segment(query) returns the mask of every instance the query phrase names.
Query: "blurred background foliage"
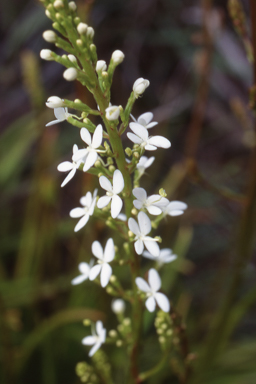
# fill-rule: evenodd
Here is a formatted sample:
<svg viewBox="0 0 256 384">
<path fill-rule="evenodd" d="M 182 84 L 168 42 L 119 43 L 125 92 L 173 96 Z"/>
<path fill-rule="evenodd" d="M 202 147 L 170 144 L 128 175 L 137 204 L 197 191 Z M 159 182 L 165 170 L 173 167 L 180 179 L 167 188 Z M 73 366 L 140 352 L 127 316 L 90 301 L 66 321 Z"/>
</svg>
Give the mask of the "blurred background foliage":
<svg viewBox="0 0 256 384">
<path fill-rule="evenodd" d="M 245 259 L 238 266 L 239 254 L 244 253 L 241 237 L 244 207 L 254 205 L 246 197 L 248 183 L 255 177 L 250 166 L 255 144 L 253 115 L 249 108 L 248 88 L 254 83 L 252 64 L 248 61 L 242 39 L 236 34 L 229 16 L 226 1 L 200 0 L 79 0 L 77 4 L 80 18 L 95 28 L 99 58 L 108 62 L 114 49 L 121 49 L 125 54 L 125 61 L 116 71 L 112 92 L 112 104 L 125 104 L 134 82 L 138 77 L 150 79 L 150 87 L 137 102 L 133 111 L 134 117 L 151 110 L 159 124 L 155 131 L 171 139 L 172 147 L 169 151 L 157 150 L 155 162 L 141 182 L 150 194 L 164 187 L 170 199 L 184 200 L 190 206 L 182 218 L 169 218 L 159 227 L 164 247 L 171 247 L 178 256 L 177 260 L 162 269 L 163 286 L 186 325 L 186 332 L 189 343 L 189 358 L 197 366 L 197 356 L 205 356 L 198 368 L 199 376 L 190 382 L 200 383 L 200 371 L 206 363 L 206 384 L 256 384 L 256 306 L 254 231 L 248 233 L 249 251 L 245 250 Z M 42 32 L 52 26 L 39 2 L 28 0 L 1 0 L 0 25 L 0 99 L 1 128 L 0 133 L 0 333 L 0 382 L 4 384 L 73 384 L 81 382 L 74 372 L 77 361 L 87 360 L 87 349 L 81 345 L 81 340 L 89 331 L 81 324 L 84 318 L 104 320 L 107 328 L 116 321 L 109 310 L 112 298 L 90 282 L 71 288 L 70 280 L 77 275 L 78 262 L 91 260 L 91 239 L 106 240 L 110 233 L 103 223 L 92 218 L 83 230 L 74 235 L 74 222 L 69 216 L 69 211 L 77 206 L 79 197 L 99 184 L 92 175 L 79 173 L 64 189 L 59 188 L 64 175 L 58 173 L 56 167 L 60 162 L 70 158 L 73 144 L 80 143 L 79 130 L 64 123 L 46 128 L 45 124 L 53 119 L 53 112 L 45 107 L 46 98 L 53 95 L 72 99 L 79 98 L 94 108 L 92 96 L 77 83 L 68 83 L 62 78 L 63 68 L 55 62 L 42 62 L 39 58 L 40 49 L 53 47 L 42 40 Z M 146 369 L 157 363 L 159 351 L 154 334 L 153 317 L 147 313 L 145 320 L 145 331 L 141 354 L 141 368 Z M 182 364 L 175 349 L 166 367 L 147 383 L 188 383 L 190 379 L 184 378 Z M 122 364 L 124 356 L 121 350 L 106 346 L 106 350 L 115 362 L 115 383 L 124 383 Z M 222 329 L 220 340 L 214 344 L 221 317 L 227 320 Z M 243 0 L 243 4 L 250 30 L 249 1 Z M 235 272 L 237 276 L 229 302 L 221 304 L 233 285 Z M 143 261 L 147 269 L 150 262 Z M 207 366 L 208 359 L 214 363 Z M 243 234 L 244 245 L 247 237 Z"/>
</svg>

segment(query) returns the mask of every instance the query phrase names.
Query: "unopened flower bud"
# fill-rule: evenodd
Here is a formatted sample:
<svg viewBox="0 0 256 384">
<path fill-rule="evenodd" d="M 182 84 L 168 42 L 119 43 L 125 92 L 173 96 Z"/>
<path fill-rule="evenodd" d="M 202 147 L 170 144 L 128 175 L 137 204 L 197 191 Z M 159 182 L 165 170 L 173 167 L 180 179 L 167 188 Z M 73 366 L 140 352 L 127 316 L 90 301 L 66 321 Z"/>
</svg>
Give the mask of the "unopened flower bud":
<svg viewBox="0 0 256 384">
<path fill-rule="evenodd" d="M 77 7 L 75 2 L 73 1 L 72 1 L 68 3 L 69 9 L 73 11 L 76 11 Z"/>
<path fill-rule="evenodd" d="M 103 60 L 99 60 L 98 62 L 97 60 L 96 67 L 96 71 L 99 72 L 105 71 L 107 68 L 106 62 Z"/>
<path fill-rule="evenodd" d="M 93 28 L 92 27 L 88 27 L 87 30 L 87 37 L 91 39 L 94 37 L 94 33 L 95 33 Z"/>
<path fill-rule="evenodd" d="M 113 300 L 111 305 L 112 311 L 116 314 L 122 314 L 125 310 L 125 304 L 124 300 L 120 299 L 115 299 L 117 300 Z"/>
<path fill-rule="evenodd" d="M 82 34 L 86 34 L 88 27 L 88 25 L 82 22 L 80 22 L 77 27 L 77 29 L 78 33 L 82 35 Z"/>
<path fill-rule="evenodd" d="M 74 68 L 69 68 L 65 70 L 63 74 L 64 79 L 66 79 L 68 81 L 72 81 L 76 79 L 78 74 L 77 70 Z"/>
<path fill-rule="evenodd" d="M 116 342 L 116 346 L 119 347 L 121 347 L 123 345 L 123 341 L 121 340 L 117 340 Z"/>
<path fill-rule="evenodd" d="M 109 331 L 109 335 L 112 339 L 113 338 L 117 337 L 118 334 L 116 330 L 111 330 Z"/>
<path fill-rule="evenodd" d="M 114 51 L 112 55 L 112 59 L 115 65 L 117 65 L 121 63 L 124 59 L 125 56 L 123 52 L 119 50 L 115 50 L 117 51 Z"/>
<path fill-rule="evenodd" d="M 82 47 L 83 45 L 83 41 L 81 39 L 77 39 L 76 42 L 76 43 L 78 47 Z"/>
<path fill-rule="evenodd" d="M 54 60 L 53 56 L 52 55 L 52 51 L 48 49 L 42 49 L 40 52 L 40 56 L 43 60 L 47 60 L 48 61 Z"/>
<path fill-rule="evenodd" d="M 120 114 L 120 111 L 118 106 L 113 106 L 106 108 L 105 113 L 106 111 L 106 116 L 107 120 L 113 121 L 114 120 L 118 119 Z"/>
<path fill-rule="evenodd" d="M 56 96 L 52 96 L 47 99 L 46 106 L 49 108 L 53 108 L 51 109 L 63 107 L 63 100 L 60 98 Z"/>
<path fill-rule="evenodd" d="M 51 30 L 46 30 L 45 32 L 44 30 L 42 37 L 43 35 L 44 40 L 47 42 L 52 43 L 56 42 L 56 38 L 57 36 L 55 32 Z"/>
<path fill-rule="evenodd" d="M 68 58 L 72 63 L 77 64 L 77 60 L 75 56 L 73 54 L 69 54 L 68 57 Z"/>
<path fill-rule="evenodd" d="M 140 78 L 136 80 L 133 86 L 133 91 L 136 98 L 137 98 L 142 94 L 144 93 L 145 89 L 149 86 L 150 82 L 148 80 L 141 78 Z"/>
<path fill-rule="evenodd" d="M 47 8 L 45 11 L 45 15 L 49 18 L 51 19 L 51 14 Z"/>
<path fill-rule="evenodd" d="M 55 1 L 54 1 L 53 5 L 55 9 L 59 10 L 60 9 L 64 8 L 64 4 L 62 0 L 57 0 Z"/>
</svg>

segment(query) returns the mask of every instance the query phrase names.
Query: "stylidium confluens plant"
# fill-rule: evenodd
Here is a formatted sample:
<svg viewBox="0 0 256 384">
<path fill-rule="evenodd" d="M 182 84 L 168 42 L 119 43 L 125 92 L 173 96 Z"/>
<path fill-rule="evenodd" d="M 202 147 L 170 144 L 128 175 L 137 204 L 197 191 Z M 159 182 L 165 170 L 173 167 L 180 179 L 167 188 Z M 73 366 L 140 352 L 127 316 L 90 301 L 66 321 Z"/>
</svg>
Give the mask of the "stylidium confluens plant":
<svg viewBox="0 0 256 384">
<path fill-rule="evenodd" d="M 80 206 L 73 208 L 69 214 L 74 219 L 74 232 L 82 231 L 85 225 L 90 225 L 90 218 L 96 213 L 111 229 L 109 237 L 103 244 L 94 238 L 91 245 L 91 263 L 81 262 L 78 267 L 80 274 L 71 281 L 73 285 L 81 284 L 88 279 L 93 284 L 98 283 L 109 294 L 116 298 L 112 303 L 112 311 L 117 315 L 117 329 L 107 330 L 107 325 L 99 319 L 96 323 L 91 324 L 91 334 L 84 337 L 81 343 L 92 348 L 87 351 L 93 360 L 98 353 L 104 353 L 104 344 L 113 344 L 113 348 L 123 347 L 128 357 L 126 359 L 127 383 L 140 383 L 161 369 L 163 360 L 154 369 L 147 372 L 141 372 L 139 363 L 140 351 L 143 344 L 143 332 L 142 320 L 144 311 L 155 312 L 158 308 L 155 324 L 164 360 L 168 355 L 172 342 L 172 332 L 171 307 L 169 299 L 161 290 L 161 279 L 159 269 L 176 258 L 168 248 L 161 249 L 161 239 L 152 233 L 161 219 L 182 214 L 187 207 L 185 203 L 177 201 L 170 202 L 163 189 L 150 196 L 140 184 L 142 176 L 155 159 L 150 153 L 160 148 L 167 150 L 172 146 L 168 139 L 156 134 L 157 128 L 151 112 L 147 112 L 136 118 L 131 114 L 134 103 L 139 99 L 150 85 L 149 81 L 143 78 L 135 79 L 126 106 L 111 105 L 111 86 L 115 69 L 125 58 L 125 54 L 119 50 L 113 51 L 109 64 L 97 58 L 96 47 L 93 42 L 94 30 L 77 17 L 75 2 L 64 0 L 41 0 L 46 8 L 46 16 L 52 20 L 55 32 L 50 30 L 43 33 L 42 38 L 67 52 L 61 56 L 48 49 L 43 49 L 40 54 L 42 59 L 56 61 L 64 66 L 63 76 L 66 81 L 78 81 L 91 92 L 95 100 L 94 109 L 77 99 L 73 101 L 54 96 L 48 98 L 46 106 L 52 109 L 56 119 L 47 124 L 49 126 L 66 120 L 74 126 L 80 128 L 81 143 L 73 143 L 71 160 L 60 163 L 57 168 L 60 172 L 65 173 L 62 188 L 81 172 L 88 172 L 98 177 L 98 189 L 90 191 L 80 198 Z M 104 375 L 104 381 L 100 380 L 99 365 L 95 371 L 86 364 L 79 363 L 77 372 L 83 382 L 89 382 L 89 372 L 94 375 L 95 382 L 113 383 L 110 373 Z M 124 289 L 121 281 L 114 273 L 117 264 L 130 269 L 130 286 Z M 141 259 L 144 258 L 144 265 L 152 266 L 152 259 L 156 268 L 141 269 Z M 123 138 L 126 134 L 131 146 L 124 149 Z M 99 118 L 97 127 L 90 119 L 91 114 Z M 86 326 L 91 323 L 85 320 Z M 70 113 L 71 108 L 76 114 Z M 101 367 L 104 372 L 104 363 Z"/>
</svg>

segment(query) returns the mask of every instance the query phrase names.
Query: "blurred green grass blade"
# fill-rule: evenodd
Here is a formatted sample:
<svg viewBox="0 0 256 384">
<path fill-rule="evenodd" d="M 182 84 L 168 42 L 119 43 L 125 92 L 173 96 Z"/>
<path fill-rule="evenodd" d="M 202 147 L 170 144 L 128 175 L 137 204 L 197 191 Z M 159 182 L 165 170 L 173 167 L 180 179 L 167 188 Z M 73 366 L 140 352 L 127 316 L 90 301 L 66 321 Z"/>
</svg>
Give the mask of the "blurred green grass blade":
<svg viewBox="0 0 256 384">
<path fill-rule="evenodd" d="M 34 114 L 30 113 L 15 121 L 11 126 L 7 128 L 0 138 L 0 185 L 4 185 L 8 183 L 10 179 L 14 178 L 21 173 L 29 159 L 27 156 L 28 150 L 39 135 L 40 132 L 36 128 L 36 124 L 34 118 L 33 120 Z"/>
</svg>

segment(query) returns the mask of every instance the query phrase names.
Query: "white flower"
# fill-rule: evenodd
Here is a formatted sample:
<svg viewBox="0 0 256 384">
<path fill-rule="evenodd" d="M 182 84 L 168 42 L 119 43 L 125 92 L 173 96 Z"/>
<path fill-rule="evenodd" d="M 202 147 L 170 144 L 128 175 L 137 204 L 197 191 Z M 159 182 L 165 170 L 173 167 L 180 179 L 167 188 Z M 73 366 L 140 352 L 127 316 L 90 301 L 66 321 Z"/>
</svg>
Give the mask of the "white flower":
<svg viewBox="0 0 256 384">
<path fill-rule="evenodd" d="M 108 283 L 112 273 L 112 269 L 110 265 L 108 263 L 112 261 L 114 258 L 115 254 L 114 243 L 112 238 L 111 238 L 107 241 L 104 252 L 103 253 L 103 249 L 101 245 L 98 241 L 94 241 L 92 245 L 92 252 L 94 256 L 98 258 L 98 264 L 91 268 L 90 272 L 89 277 L 90 280 L 94 280 L 100 273 L 100 279 L 102 287 L 105 287 Z"/>
<path fill-rule="evenodd" d="M 95 207 L 97 194 L 98 190 L 96 189 L 95 188 L 93 195 L 89 192 L 83 197 L 80 200 L 81 206 L 82 204 L 84 208 L 80 207 L 75 208 L 70 211 L 70 216 L 73 218 L 80 218 L 74 230 L 76 232 L 80 230 L 81 228 L 85 226 L 89 219 L 89 217 L 93 215 L 94 209 Z"/>
<path fill-rule="evenodd" d="M 85 262 L 80 263 L 78 266 L 78 268 L 81 273 L 81 274 L 73 279 L 72 278 L 71 284 L 73 285 L 77 285 L 81 283 L 89 278 L 89 274 L 94 262 L 92 259 L 89 264 Z"/>
<path fill-rule="evenodd" d="M 149 137 L 148 130 L 144 127 L 141 125 L 137 123 L 130 123 L 129 125 L 131 129 L 134 133 L 132 133 L 128 132 L 127 135 L 130 140 L 136 144 L 138 144 L 142 147 L 145 147 L 146 150 L 156 150 L 158 146 L 159 147 L 164 148 L 168 148 L 172 145 L 171 144 L 169 140 L 161 136 L 155 136 Z"/>
<path fill-rule="evenodd" d="M 107 120 L 112 121 L 118 119 L 120 114 L 120 110 L 118 106 L 109 106 L 111 107 L 106 108 L 105 113 L 105 117 L 106 115 Z"/>
<path fill-rule="evenodd" d="M 167 296 L 162 293 L 158 292 L 161 287 L 161 280 L 158 272 L 154 269 L 153 268 L 149 270 L 148 277 L 148 283 L 143 279 L 139 277 L 136 278 L 135 281 L 137 285 L 140 290 L 147 293 L 147 295 L 148 299 L 147 299 L 145 304 L 149 312 L 153 312 L 155 310 L 156 304 L 157 303 L 160 308 L 165 312 L 169 312 L 170 308 L 170 304 L 168 299 Z"/>
<path fill-rule="evenodd" d="M 113 178 L 113 186 L 112 186 L 110 181 L 104 176 L 100 176 L 99 181 L 101 187 L 107 191 L 105 196 L 99 198 L 97 205 L 98 208 L 102 208 L 108 205 L 111 200 L 111 214 L 112 218 L 116 218 L 119 214 L 122 208 L 123 204 L 122 199 L 117 194 L 121 193 L 124 187 L 124 181 L 122 173 L 118 169 L 114 171 Z"/>
<path fill-rule="evenodd" d="M 103 60 L 99 60 L 98 62 L 97 60 L 96 67 L 96 72 L 101 72 L 106 70 L 107 68 L 106 62 Z"/>
<path fill-rule="evenodd" d="M 131 116 L 135 123 L 137 123 L 143 126 L 147 129 L 149 129 L 153 127 L 159 123 L 157 122 L 151 122 L 151 121 L 153 118 L 153 113 L 151 112 L 147 112 L 139 116 L 137 120 L 131 114 Z"/>
<path fill-rule="evenodd" d="M 44 30 L 42 37 L 43 35 L 44 40 L 47 42 L 52 43 L 56 42 L 56 38 L 57 36 L 55 32 L 51 30 L 46 30 L 45 32 Z"/>
<path fill-rule="evenodd" d="M 89 170 L 95 163 L 98 157 L 97 151 L 98 152 L 102 152 L 101 150 L 97 150 L 97 148 L 101 146 L 103 135 L 103 129 L 101 124 L 99 124 L 96 128 L 93 134 L 93 136 L 91 139 L 91 135 L 89 132 L 86 128 L 81 128 L 80 133 L 80 135 L 82 139 L 88 146 L 87 148 L 81 149 L 79 150 L 73 155 L 72 160 L 76 162 L 82 159 L 84 160 L 84 164 L 83 171 L 85 172 Z"/>
<path fill-rule="evenodd" d="M 67 118 L 71 115 L 68 112 L 68 108 L 58 107 L 60 108 L 54 108 L 54 114 L 57 119 L 57 120 L 52 121 L 47 124 L 46 125 L 46 126 L 50 126 L 61 122 L 68 119 Z"/>
<path fill-rule="evenodd" d="M 90 357 L 98 350 L 105 341 L 106 339 L 106 329 L 103 328 L 103 323 L 100 321 L 98 321 L 97 320 L 95 330 L 92 326 L 92 336 L 88 336 L 82 339 L 82 344 L 87 345 L 93 345 L 93 346 L 90 351 L 89 354 Z"/>
<path fill-rule="evenodd" d="M 63 107 L 63 100 L 60 98 L 56 96 L 52 96 L 48 98 L 46 104 L 47 107 L 53 109 L 61 107 Z"/>
<path fill-rule="evenodd" d="M 64 4 L 62 0 L 55 0 L 53 4 L 54 8 L 58 10 L 64 8 Z"/>
<path fill-rule="evenodd" d="M 124 54 L 121 50 L 115 50 L 112 54 L 112 59 L 115 65 L 117 65 L 121 63 L 124 59 L 125 55 Z"/>
<path fill-rule="evenodd" d="M 86 33 L 88 28 L 88 25 L 82 22 L 80 22 L 77 27 L 77 30 L 80 35 L 81 33 L 81 35 Z"/>
<path fill-rule="evenodd" d="M 54 57 L 52 55 L 52 51 L 48 49 L 42 49 L 40 52 L 40 57 L 44 60 L 50 61 L 54 60 Z"/>
<path fill-rule="evenodd" d="M 111 305 L 112 311 L 116 314 L 122 314 L 125 310 L 125 304 L 124 300 L 120 299 L 117 299 L 113 300 Z"/>
<path fill-rule="evenodd" d="M 76 69 L 72 67 L 67 69 L 66 69 L 63 74 L 64 79 L 68 81 L 72 81 L 76 79 L 78 75 L 78 73 L 77 69 Z"/>
<path fill-rule="evenodd" d="M 161 250 L 160 249 L 160 253 L 158 257 L 154 257 L 152 254 L 147 251 L 144 251 L 142 255 L 143 256 L 149 259 L 156 261 L 158 267 L 160 267 L 177 259 L 177 255 L 173 254 L 171 249 L 165 248 Z"/>
<path fill-rule="evenodd" d="M 139 172 L 139 175 L 142 176 L 147 168 L 151 166 L 155 159 L 155 157 L 153 156 L 149 158 L 145 157 L 147 156 L 142 156 L 139 161 L 137 165 L 137 168 Z"/>
<path fill-rule="evenodd" d="M 64 180 L 61 185 L 61 187 L 64 187 L 74 176 L 82 161 L 81 159 L 79 162 L 75 162 L 73 161 L 72 163 L 68 161 L 63 162 L 58 165 L 57 169 L 61 172 L 66 172 L 70 171 L 69 173 Z M 76 144 L 73 147 L 73 154 L 75 154 L 78 150 L 78 148 Z"/>
<path fill-rule="evenodd" d="M 157 240 L 151 237 L 147 236 L 146 236 L 151 230 L 151 222 L 147 215 L 143 212 L 141 211 L 138 215 L 138 224 L 133 218 L 129 218 L 128 222 L 129 230 L 135 234 L 135 245 L 134 243 L 136 253 L 140 255 L 141 255 L 144 249 L 144 245 L 150 253 L 156 257 L 159 255 L 160 251 L 158 244 L 156 242 Z"/>
<path fill-rule="evenodd" d="M 133 91 L 136 98 L 137 98 L 142 94 L 144 93 L 145 89 L 149 86 L 150 82 L 147 80 L 143 78 L 140 78 L 136 80 L 133 85 Z"/>
<path fill-rule="evenodd" d="M 157 194 L 147 197 L 147 194 L 144 188 L 134 188 L 132 192 L 133 192 L 133 195 L 138 199 L 133 201 L 133 203 L 136 209 L 140 210 L 144 208 L 152 215 L 158 215 L 162 213 L 162 211 L 161 207 L 167 206 L 166 205 L 170 202 L 165 198 Z"/>
<path fill-rule="evenodd" d="M 184 203 L 179 201 L 171 201 L 165 208 L 164 206 L 163 213 L 165 217 L 167 214 L 171 216 L 177 216 L 182 215 L 187 208 L 187 204 Z"/>
</svg>

